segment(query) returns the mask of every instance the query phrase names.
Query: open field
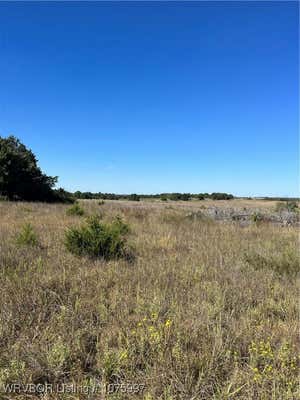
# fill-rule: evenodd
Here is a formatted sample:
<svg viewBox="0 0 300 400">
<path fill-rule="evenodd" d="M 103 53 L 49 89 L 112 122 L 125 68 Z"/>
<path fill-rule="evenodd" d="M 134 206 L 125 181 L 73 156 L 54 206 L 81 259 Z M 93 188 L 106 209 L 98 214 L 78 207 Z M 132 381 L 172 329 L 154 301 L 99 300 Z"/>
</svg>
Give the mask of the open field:
<svg viewBox="0 0 300 400">
<path fill-rule="evenodd" d="M 3 389 L 0 398 L 38 399 L 41 395 L 25 393 L 24 386 L 20 393 L 5 393 L 4 386 L 11 383 L 60 385 L 64 383 L 77 385 L 75 393 L 46 393 L 42 399 L 107 399 L 181 400 L 234 399 L 281 400 L 298 398 L 299 349 L 297 297 L 299 263 L 298 232 L 296 227 L 253 222 L 245 227 L 236 222 L 220 223 L 208 218 L 188 218 L 187 209 L 213 206 L 261 209 L 272 213 L 275 202 L 255 200 L 232 200 L 228 202 L 142 202 L 108 201 L 101 205 L 96 201 L 82 201 L 86 215 L 100 213 L 105 222 L 119 214 L 131 228 L 129 239 L 135 255 L 133 261 L 120 260 L 107 261 L 74 256 L 67 251 L 64 245 L 65 229 L 84 223 L 85 217 L 66 216 L 67 205 L 0 202 L 1 227 L 0 232 L 0 383 Z M 38 236 L 38 244 L 34 246 L 16 245 L 16 236 L 26 221 L 31 224 Z M 101 392 L 89 397 L 84 391 L 96 379 L 101 385 Z M 120 382 L 140 385 L 136 393 L 130 393 L 130 386 L 118 388 Z M 106 384 L 113 384 L 114 394 L 105 393 Z"/>
<path fill-rule="evenodd" d="M 240 199 L 236 198 L 231 200 L 218 200 L 206 199 L 201 201 L 193 199 L 189 201 L 173 201 L 169 200 L 165 202 L 158 199 L 149 199 L 144 199 L 138 202 L 136 202 L 125 200 L 120 201 L 116 200 L 104 200 L 108 204 L 116 204 L 121 203 L 122 206 L 128 206 L 137 208 L 150 207 L 160 208 L 163 209 L 167 207 L 173 206 L 177 208 L 192 209 L 198 209 L 200 210 L 204 208 L 214 207 L 226 209 L 230 209 L 230 208 L 242 210 L 246 208 L 253 211 L 258 211 L 270 213 L 275 212 L 276 207 L 279 202 L 274 200 L 266 200 L 254 199 L 250 200 L 246 199 Z M 300 202 L 298 200 L 297 204 L 300 206 Z M 92 202 L 90 199 L 86 202 Z M 87 200 L 82 200 L 84 202 Z"/>
<path fill-rule="evenodd" d="M 196 207 L 198 208 L 203 206 L 208 207 L 212 206 L 221 207 L 232 208 L 230 207 L 237 208 L 245 208 L 243 207 L 254 209 L 268 210 L 270 211 L 276 208 L 277 201 L 273 200 L 249 199 L 241 199 L 235 198 L 230 200 L 217 200 L 207 199 L 200 201 L 194 199 L 190 201 L 178 201 L 174 202 L 169 200 L 168 203 L 181 206 L 185 206 Z M 151 199 L 145 202 L 150 202 L 164 205 L 164 203 L 159 200 L 151 200 Z"/>
<path fill-rule="evenodd" d="M 294 201 L 297 211 L 288 211 L 284 206 L 283 210 L 278 210 L 278 205 L 286 205 L 288 202 L 281 202 L 270 200 L 262 200 L 256 199 L 250 200 L 246 199 L 216 200 L 207 199 L 200 201 L 194 199 L 190 201 L 162 201 L 158 199 L 144 199 L 138 202 L 125 200 L 121 200 L 121 207 L 145 210 L 153 209 L 160 210 L 172 210 L 175 212 L 183 211 L 191 218 L 198 218 L 202 215 L 218 221 L 225 222 L 239 221 L 240 225 L 245 226 L 249 225 L 254 221 L 259 219 L 262 221 L 283 226 L 289 225 L 300 226 L 299 219 L 300 201 Z M 120 201 L 112 200 L 106 200 L 106 204 L 116 205 Z"/>
</svg>

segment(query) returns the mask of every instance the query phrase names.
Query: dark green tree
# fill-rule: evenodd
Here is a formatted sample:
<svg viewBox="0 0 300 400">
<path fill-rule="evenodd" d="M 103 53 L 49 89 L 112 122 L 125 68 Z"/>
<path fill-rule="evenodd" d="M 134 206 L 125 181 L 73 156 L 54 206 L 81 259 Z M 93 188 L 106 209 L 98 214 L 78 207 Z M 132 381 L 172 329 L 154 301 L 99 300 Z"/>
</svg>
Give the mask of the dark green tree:
<svg viewBox="0 0 300 400">
<path fill-rule="evenodd" d="M 14 136 L 10 136 L 5 138 L 0 137 L 0 194 L 11 200 L 25 200 L 32 201 L 36 200 L 41 201 L 55 201 L 57 194 L 53 189 L 54 186 L 57 181 L 57 177 L 48 176 L 42 172 L 38 165 L 38 160 L 31 150 L 29 149 Z"/>
<path fill-rule="evenodd" d="M 232 194 L 215 192 L 213 193 L 211 193 L 210 198 L 214 200 L 229 200 L 234 198 L 234 196 Z"/>
<path fill-rule="evenodd" d="M 135 194 L 131 194 L 128 196 L 128 200 L 135 201 L 140 201 L 140 196 L 134 193 Z"/>
</svg>

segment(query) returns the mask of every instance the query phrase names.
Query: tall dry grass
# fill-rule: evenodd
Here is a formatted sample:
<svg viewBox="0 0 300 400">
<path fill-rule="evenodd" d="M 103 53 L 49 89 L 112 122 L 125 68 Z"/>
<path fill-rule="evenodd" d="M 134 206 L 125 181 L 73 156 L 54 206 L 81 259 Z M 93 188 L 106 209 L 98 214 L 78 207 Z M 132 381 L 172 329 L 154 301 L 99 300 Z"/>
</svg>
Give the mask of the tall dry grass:
<svg viewBox="0 0 300 400">
<path fill-rule="evenodd" d="M 101 213 L 105 222 L 120 214 L 131 227 L 130 241 L 135 250 L 134 262 L 123 260 L 106 261 L 74 256 L 63 247 L 65 228 L 83 223 L 84 217 L 66 216 L 66 206 L 28 203 L 0 203 L 0 381 L 3 399 L 28 398 L 28 393 L 5 393 L 3 385 L 11 383 L 35 383 L 89 385 L 95 379 L 103 384 L 132 383 L 144 385 L 144 389 L 136 393 L 122 393 L 115 387 L 115 393 L 90 396 L 84 393 L 46 393 L 43 399 L 82 399 L 93 398 L 163 400 L 240 399 L 297 399 L 299 358 L 298 350 L 297 272 L 299 268 L 298 237 L 296 228 L 254 224 L 244 228 L 235 223 L 223 224 L 207 220 L 188 219 L 181 209 L 147 207 L 140 204 L 136 207 L 110 202 L 100 206 L 95 202 L 82 202 L 86 214 Z M 30 223 L 38 238 L 39 246 L 18 245 L 15 239 L 25 223 Z M 39 394 L 31 394 L 30 398 L 40 398 Z"/>
</svg>

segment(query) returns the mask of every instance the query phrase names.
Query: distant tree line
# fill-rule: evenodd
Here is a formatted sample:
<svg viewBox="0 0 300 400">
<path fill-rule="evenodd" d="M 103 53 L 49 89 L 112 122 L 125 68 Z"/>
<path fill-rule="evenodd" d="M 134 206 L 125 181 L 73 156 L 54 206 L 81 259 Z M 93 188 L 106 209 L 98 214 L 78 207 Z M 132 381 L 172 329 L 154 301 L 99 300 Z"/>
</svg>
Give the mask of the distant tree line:
<svg viewBox="0 0 300 400">
<path fill-rule="evenodd" d="M 141 197 L 146 197 L 142 195 L 132 194 L 122 194 L 106 193 L 96 192 L 98 193 L 86 192 L 77 191 L 73 193 L 73 196 L 77 199 L 89 199 L 116 200 L 125 200 L 140 201 Z"/>
<path fill-rule="evenodd" d="M 76 199 L 92 199 L 115 200 L 127 200 L 138 201 L 141 199 L 159 199 L 163 201 L 171 200 L 176 201 L 182 200 L 183 201 L 188 201 L 193 199 L 202 200 L 206 199 L 221 200 L 227 200 L 235 198 L 232 194 L 215 192 L 210 194 L 208 193 L 200 193 L 196 194 L 186 193 L 172 193 L 150 194 L 120 194 L 108 193 L 96 192 L 98 193 L 76 191 L 73 195 Z"/>
<path fill-rule="evenodd" d="M 78 199 L 125 200 L 140 201 L 140 199 L 155 198 L 165 201 L 171 200 L 176 201 L 182 200 L 187 201 L 194 199 L 202 200 L 209 198 L 216 200 L 225 200 L 232 199 L 233 195 L 225 193 L 200 193 L 196 194 L 186 193 L 171 193 L 151 194 L 147 195 L 143 194 L 125 194 L 81 192 L 70 193 L 61 188 L 57 189 L 55 187 L 58 178 L 55 176 L 49 176 L 42 172 L 38 165 L 38 161 L 34 153 L 23 144 L 15 136 L 10 136 L 6 138 L 0 137 L 0 196 L 5 199 L 12 200 L 38 201 L 53 202 L 72 202 Z"/>
</svg>

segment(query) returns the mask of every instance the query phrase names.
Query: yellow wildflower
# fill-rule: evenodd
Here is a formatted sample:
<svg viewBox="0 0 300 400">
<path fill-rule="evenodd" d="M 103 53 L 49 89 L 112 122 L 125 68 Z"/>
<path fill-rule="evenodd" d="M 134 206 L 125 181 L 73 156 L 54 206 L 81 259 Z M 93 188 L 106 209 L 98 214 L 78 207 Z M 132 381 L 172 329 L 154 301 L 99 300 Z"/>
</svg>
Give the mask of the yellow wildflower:
<svg viewBox="0 0 300 400">
<path fill-rule="evenodd" d="M 170 319 L 167 319 L 165 322 L 165 327 L 167 327 L 167 328 L 171 326 L 172 322 Z"/>
</svg>

